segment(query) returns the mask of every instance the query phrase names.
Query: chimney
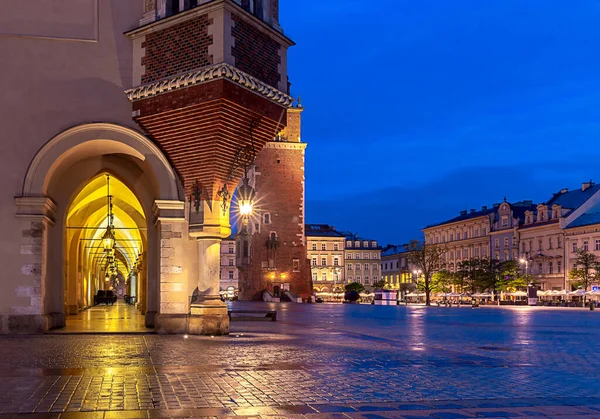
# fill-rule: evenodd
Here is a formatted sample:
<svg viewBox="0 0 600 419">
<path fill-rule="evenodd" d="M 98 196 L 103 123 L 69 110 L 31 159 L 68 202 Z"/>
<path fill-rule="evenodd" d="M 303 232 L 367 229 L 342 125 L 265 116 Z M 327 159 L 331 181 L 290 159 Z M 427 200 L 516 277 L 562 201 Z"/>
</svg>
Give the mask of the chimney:
<svg viewBox="0 0 600 419">
<path fill-rule="evenodd" d="M 488 207 L 486 206 L 482 206 L 482 211 L 484 211 L 488 209 Z"/>
<path fill-rule="evenodd" d="M 585 191 L 590 188 L 593 184 L 594 183 L 590 180 L 591 181 L 582 183 L 582 191 Z"/>
<path fill-rule="evenodd" d="M 471 209 L 470 212 L 472 214 L 476 212 L 476 210 L 475 209 Z"/>
<path fill-rule="evenodd" d="M 460 212 L 460 215 L 465 215 L 468 213 L 466 212 L 468 211 L 464 210 Z"/>
<path fill-rule="evenodd" d="M 562 189 L 561 189 L 559 193 L 562 194 L 564 194 L 568 192 L 568 188 L 564 188 Z"/>
</svg>

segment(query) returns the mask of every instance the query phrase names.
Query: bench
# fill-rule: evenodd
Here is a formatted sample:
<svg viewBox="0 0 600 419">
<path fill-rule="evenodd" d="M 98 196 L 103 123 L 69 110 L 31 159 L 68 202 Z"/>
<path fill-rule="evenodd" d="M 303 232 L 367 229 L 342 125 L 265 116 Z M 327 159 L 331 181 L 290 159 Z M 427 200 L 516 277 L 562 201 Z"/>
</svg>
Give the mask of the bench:
<svg viewBox="0 0 600 419">
<path fill-rule="evenodd" d="M 232 321 L 232 319 L 248 321 L 251 320 L 256 320 L 277 321 L 277 314 L 276 310 L 270 310 L 266 311 L 262 310 L 228 310 L 229 321 Z M 234 313 L 237 316 L 233 316 Z M 242 316 L 238 315 L 242 314 Z"/>
</svg>

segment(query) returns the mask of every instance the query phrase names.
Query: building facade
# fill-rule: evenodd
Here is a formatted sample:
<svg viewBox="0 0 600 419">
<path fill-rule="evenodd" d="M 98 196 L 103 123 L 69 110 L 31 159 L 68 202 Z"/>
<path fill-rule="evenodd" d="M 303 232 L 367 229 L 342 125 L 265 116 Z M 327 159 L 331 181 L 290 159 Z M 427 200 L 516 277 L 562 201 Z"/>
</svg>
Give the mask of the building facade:
<svg viewBox="0 0 600 419">
<path fill-rule="evenodd" d="M 240 240 L 248 240 L 247 258 L 240 261 L 238 265 L 240 272 L 240 299 L 247 300 L 263 299 L 266 292 L 276 299 L 308 299 L 312 293 L 310 266 L 307 260 L 306 243 L 304 227 L 305 207 L 305 186 L 304 163 L 306 144 L 301 139 L 301 115 L 303 109 L 300 105 L 287 110 L 287 128 L 273 141 L 268 142 L 258 155 L 250 172 L 251 183 L 259 197 L 256 207 L 257 216 L 250 221 L 248 228 L 249 237 Z"/>
<path fill-rule="evenodd" d="M 569 236 L 569 243 L 565 245 L 565 229 L 578 218 L 600 200 L 600 186 L 590 183 L 583 183 L 581 189 L 571 191 L 564 189 L 555 194 L 548 202 L 539 204 L 535 211 L 526 211 L 524 224 L 518 230 L 522 258 L 527 260 L 528 273 L 535 278 L 535 282 L 544 290 L 561 290 L 567 288 L 568 259 L 572 253 L 567 246 L 591 245 L 581 238 L 576 234 Z M 574 232 L 580 232 L 582 229 L 575 229 Z"/>
<path fill-rule="evenodd" d="M 220 291 L 225 291 L 231 289 L 237 291 L 239 287 L 238 279 L 239 281 L 236 256 L 236 242 L 234 237 L 229 237 L 221 242 L 221 262 L 220 285 Z"/>
<path fill-rule="evenodd" d="M 381 279 L 380 263 L 381 257 L 381 248 L 376 241 L 362 238 L 356 235 L 345 233 L 345 253 L 346 279 L 347 283 L 355 282 L 363 284 L 367 290 L 370 290 L 373 284 Z"/>
<path fill-rule="evenodd" d="M 204 0 L 193 1 L 95 0 L 65 0 L 58 2 L 33 0 L 4 6 L 0 22 L 0 54 L 11 59 L 2 61 L 0 116 L 4 153 L 1 158 L 0 208 L 6 213 L 0 222 L 4 235 L 0 241 L 5 272 L 0 300 L 0 333 L 41 332 L 66 325 L 69 315 L 92 305 L 95 292 L 126 282 L 129 293 L 137 296 L 139 313 L 145 317 L 146 324 L 161 333 L 224 334 L 230 329 L 226 306 L 219 301 L 220 242 L 231 235 L 230 214 L 231 199 L 244 171 L 237 163 L 242 149 L 260 150 L 286 127 L 288 110 L 292 104 L 287 75 L 287 50 L 294 43 L 284 35 L 278 21 L 278 1 Z M 297 243 L 301 243 L 303 220 L 287 219 L 297 229 Z M 269 144 L 270 154 L 279 152 L 277 145 Z M 267 164 L 261 174 L 266 177 Z"/>
<path fill-rule="evenodd" d="M 406 249 L 406 245 L 400 245 L 398 246 L 388 246 L 383 249 L 381 253 L 381 279 L 385 280 L 389 288 L 394 289 L 399 289 L 402 283 L 413 283 L 413 275 L 409 265 L 408 257 L 409 253 Z"/>
<path fill-rule="evenodd" d="M 509 203 L 505 199 L 502 204 L 496 205 L 497 211 L 490 235 L 490 253 L 495 260 L 503 261 L 514 260 L 518 261 L 520 257 L 519 246 L 519 239 L 518 228 L 524 224 L 526 211 L 534 211 L 536 208 L 532 201 L 526 201 L 518 202 L 513 204 Z"/>
<path fill-rule="evenodd" d="M 426 227 L 423 231 L 425 236 L 425 242 L 428 244 L 443 244 L 447 247 L 447 252 L 445 257 L 447 269 L 452 272 L 456 271 L 460 262 L 472 258 L 483 258 L 490 257 L 490 241 L 489 234 L 494 223 L 497 207 L 490 208 L 485 207 L 478 211 L 474 209 L 469 212 L 462 210 L 459 216 L 439 224 Z"/>
<path fill-rule="evenodd" d="M 316 292 L 342 292 L 346 283 L 345 280 L 344 250 L 345 242 L 345 236 L 339 232 L 332 226 L 320 224 L 307 224 L 305 228 L 306 233 L 308 258 L 311 265 L 311 273 L 313 286 Z"/>
</svg>

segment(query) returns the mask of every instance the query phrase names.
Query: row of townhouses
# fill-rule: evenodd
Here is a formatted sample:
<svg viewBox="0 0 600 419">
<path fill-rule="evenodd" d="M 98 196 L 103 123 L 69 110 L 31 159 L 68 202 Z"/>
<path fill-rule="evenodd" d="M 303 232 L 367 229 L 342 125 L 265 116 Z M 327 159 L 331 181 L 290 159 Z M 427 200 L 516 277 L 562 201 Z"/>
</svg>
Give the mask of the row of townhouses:
<svg viewBox="0 0 600 419">
<path fill-rule="evenodd" d="M 306 224 L 305 233 L 307 249 L 307 259 L 310 264 L 313 289 L 317 292 L 342 292 L 346 283 L 359 282 L 368 287 L 381 279 L 381 248 L 376 240 L 367 239 L 350 232 L 339 232 L 332 226 L 321 224 Z M 222 291 L 237 290 L 239 274 L 236 265 L 236 250 L 235 239 L 232 237 L 221 242 L 221 282 L 220 287 Z"/>
<path fill-rule="evenodd" d="M 556 193 L 545 203 L 534 204 L 531 200 L 512 203 L 506 201 L 476 210 L 463 211 L 456 217 L 438 224 L 428 226 L 423 229 L 426 243 L 433 244 L 443 243 L 447 248 L 446 258 L 447 268 L 451 271 L 456 271 L 458 263 L 470 258 L 489 257 L 502 261 L 511 260 L 526 260 L 529 273 L 535 277 L 542 290 L 559 290 L 569 288 L 568 272 L 573 268 L 578 248 L 600 255 L 600 186 L 590 181 L 582 184 L 581 188 L 574 190 L 563 189 Z"/>
<path fill-rule="evenodd" d="M 425 227 L 423 231 L 426 244 L 443 244 L 447 249 L 446 266 L 449 271 L 457 271 L 459 262 L 474 258 L 493 258 L 501 261 L 512 260 L 526 260 L 528 273 L 534 277 L 542 290 L 560 290 L 569 288 L 568 272 L 573 268 L 579 248 L 593 253 L 600 258 L 600 186 L 590 181 L 575 190 L 561 189 L 545 202 L 536 204 L 531 201 L 503 202 L 487 207 L 460 212 L 458 216 L 442 222 Z M 389 245 L 382 248 L 376 240 L 366 239 L 350 232 L 338 231 L 332 226 L 324 224 L 306 224 L 305 229 L 306 248 L 314 292 L 329 292 L 342 291 L 345 284 L 356 282 L 362 283 L 368 290 L 375 282 L 384 279 L 390 288 L 400 288 L 400 284 L 414 281 L 417 274 L 410 265 L 405 245 Z M 235 261 L 235 239 L 222 241 L 221 258 L 221 290 L 238 289 L 238 272 Z"/>
</svg>

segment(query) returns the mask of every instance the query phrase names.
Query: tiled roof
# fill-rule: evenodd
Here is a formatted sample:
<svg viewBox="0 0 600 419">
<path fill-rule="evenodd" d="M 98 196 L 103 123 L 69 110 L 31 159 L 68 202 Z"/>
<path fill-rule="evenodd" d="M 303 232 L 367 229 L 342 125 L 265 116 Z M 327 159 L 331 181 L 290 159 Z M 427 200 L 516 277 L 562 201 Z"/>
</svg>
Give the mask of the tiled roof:
<svg viewBox="0 0 600 419">
<path fill-rule="evenodd" d="M 595 184 L 583 191 L 580 189 L 562 193 L 558 193 L 553 196 L 547 203 L 550 208 L 555 204 L 560 205 L 564 208 L 573 210 L 577 208 L 587 201 L 590 197 L 600 190 L 600 185 Z"/>
<path fill-rule="evenodd" d="M 330 226 L 325 224 L 305 224 L 305 235 L 311 237 L 333 237 L 344 238 L 345 235 L 335 230 L 334 226 Z"/>
<path fill-rule="evenodd" d="M 600 204 L 596 204 L 591 208 L 583 214 L 577 218 L 571 223 L 566 227 L 567 229 L 572 228 L 600 223 Z"/>
<path fill-rule="evenodd" d="M 393 246 L 389 246 L 382 251 L 381 256 L 381 257 L 390 256 L 396 255 L 409 252 L 406 249 L 406 245 L 391 245 Z"/>
<path fill-rule="evenodd" d="M 491 208 L 483 209 L 478 211 L 466 213 L 467 214 L 462 214 L 457 217 L 439 223 L 426 226 L 425 229 L 426 229 L 443 225 L 467 220 L 476 218 L 488 215 L 496 212 L 497 208 L 493 207 Z"/>
</svg>

